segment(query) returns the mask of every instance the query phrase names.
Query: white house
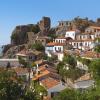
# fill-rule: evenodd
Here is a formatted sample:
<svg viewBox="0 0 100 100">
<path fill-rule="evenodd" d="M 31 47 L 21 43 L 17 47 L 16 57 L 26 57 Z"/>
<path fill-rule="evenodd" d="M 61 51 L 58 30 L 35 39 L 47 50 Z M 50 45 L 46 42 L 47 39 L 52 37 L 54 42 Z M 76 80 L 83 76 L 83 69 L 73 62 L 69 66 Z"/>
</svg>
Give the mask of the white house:
<svg viewBox="0 0 100 100">
<path fill-rule="evenodd" d="M 65 43 L 66 42 L 66 38 L 64 37 L 59 37 L 55 39 L 54 42 L 59 43 Z"/>
<path fill-rule="evenodd" d="M 65 35 L 66 38 L 69 37 L 73 39 L 74 41 L 76 36 L 76 34 L 79 32 L 75 31 L 71 30 L 73 31 L 67 31 Z"/>
<path fill-rule="evenodd" d="M 89 33 L 100 32 L 100 27 L 94 26 L 89 26 L 89 27 L 85 29 L 85 33 Z"/>
<path fill-rule="evenodd" d="M 57 79 L 50 77 L 48 77 L 40 81 L 40 85 L 44 86 L 46 89 L 48 93 L 48 96 L 53 97 L 58 93 L 67 88 L 68 87 L 67 84 L 64 83 Z"/>
<path fill-rule="evenodd" d="M 94 40 L 96 36 L 95 37 L 95 33 L 80 33 L 76 35 L 76 40 L 85 40 L 90 39 Z"/>
<path fill-rule="evenodd" d="M 87 50 L 94 48 L 93 47 L 94 41 L 92 39 L 88 39 L 86 40 L 70 40 L 69 43 L 70 44 L 72 45 L 74 49 Z"/>
<path fill-rule="evenodd" d="M 64 45 L 66 44 L 62 43 L 59 43 L 51 42 L 47 44 L 45 48 L 45 53 L 50 57 L 53 55 L 57 55 L 59 60 L 62 60 L 64 55 L 63 53 L 64 49 Z"/>
</svg>

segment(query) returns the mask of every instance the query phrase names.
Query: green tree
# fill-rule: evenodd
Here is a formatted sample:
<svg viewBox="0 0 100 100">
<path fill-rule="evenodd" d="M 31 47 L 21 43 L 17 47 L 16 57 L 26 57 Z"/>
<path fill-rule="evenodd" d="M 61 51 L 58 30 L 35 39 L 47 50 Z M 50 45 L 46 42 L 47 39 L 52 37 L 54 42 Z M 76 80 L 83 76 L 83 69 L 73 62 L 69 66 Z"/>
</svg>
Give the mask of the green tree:
<svg viewBox="0 0 100 100">
<path fill-rule="evenodd" d="M 81 62 L 84 64 L 82 65 L 86 65 L 89 66 L 91 62 L 91 60 L 83 58 L 82 57 Z"/>
<path fill-rule="evenodd" d="M 65 55 L 63 59 L 63 62 L 70 65 L 71 65 L 74 69 L 77 64 L 76 58 L 70 55 Z"/>
<path fill-rule="evenodd" d="M 53 98 L 53 100 L 100 100 L 100 92 L 99 92 L 96 90 L 92 88 L 84 90 L 81 91 L 79 90 L 70 89 L 66 89 L 60 92 L 58 95 Z"/>
<path fill-rule="evenodd" d="M 97 54 L 97 57 L 99 57 L 100 49 L 100 45 L 96 45 L 94 49 L 94 50 Z"/>
<path fill-rule="evenodd" d="M 100 53 L 100 45 L 97 45 L 94 50 L 98 53 Z"/>
<path fill-rule="evenodd" d="M 44 51 L 45 48 L 44 47 L 41 43 L 37 43 L 33 44 L 31 48 L 34 49 L 38 50 L 39 51 Z"/>
<path fill-rule="evenodd" d="M 18 57 L 19 61 L 19 63 L 25 67 L 27 66 L 27 62 L 21 57 Z"/>
<path fill-rule="evenodd" d="M 93 76 L 93 78 L 94 78 L 96 82 L 100 84 L 100 59 L 99 59 L 92 61 L 89 67 L 90 71 Z"/>
<path fill-rule="evenodd" d="M 71 89 L 66 89 L 64 90 L 57 96 L 52 99 L 55 100 L 82 100 L 77 98 L 79 98 L 79 92 L 77 90 Z"/>
<path fill-rule="evenodd" d="M 24 85 L 23 82 L 19 81 L 19 79 L 16 75 L 16 73 L 12 70 L 8 69 L 10 70 L 3 69 L 0 69 L 0 100 L 37 100 L 37 99 L 33 91 L 32 91 L 28 88 L 25 87 L 25 83 Z"/>
</svg>

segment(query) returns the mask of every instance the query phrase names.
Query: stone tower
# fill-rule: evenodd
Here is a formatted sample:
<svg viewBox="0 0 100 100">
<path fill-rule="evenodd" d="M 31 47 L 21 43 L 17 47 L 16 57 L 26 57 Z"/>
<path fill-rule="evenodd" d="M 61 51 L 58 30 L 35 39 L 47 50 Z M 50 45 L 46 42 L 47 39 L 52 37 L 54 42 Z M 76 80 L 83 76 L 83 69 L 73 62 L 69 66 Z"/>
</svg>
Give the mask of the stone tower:
<svg viewBox="0 0 100 100">
<path fill-rule="evenodd" d="M 41 19 L 40 22 L 38 24 L 40 28 L 40 29 L 42 32 L 45 31 L 49 30 L 51 26 L 51 21 L 49 17 L 42 17 L 42 21 Z"/>
</svg>

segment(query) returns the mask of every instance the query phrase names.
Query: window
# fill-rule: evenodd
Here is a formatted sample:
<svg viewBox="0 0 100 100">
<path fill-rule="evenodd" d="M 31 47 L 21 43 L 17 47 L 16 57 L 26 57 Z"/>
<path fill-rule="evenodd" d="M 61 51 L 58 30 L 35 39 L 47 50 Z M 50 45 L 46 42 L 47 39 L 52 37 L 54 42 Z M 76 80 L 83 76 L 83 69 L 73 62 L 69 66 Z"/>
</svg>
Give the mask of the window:
<svg viewBox="0 0 100 100">
<path fill-rule="evenodd" d="M 55 50 L 56 52 L 56 48 L 55 46 Z"/>
<path fill-rule="evenodd" d="M 80 43 L 80 47 L 81 46 L 84 44 Z"/>
<path fill-rule="evenodd" d="M 59 51 L 61 51 L 61 47 L 59 47 Z"/>
<path fill-rule="evenodd" d="M 41 41 L 44 42 L 44 40 Z"/>
<path fill-rule="evenodd" d="M 96 29 L 94 29 L 94 32 L 96 32 Z"/>
<path fill-rule="evenodd" d="M 80 40 L 82 38 L 80 34 Z"/>
</svg>

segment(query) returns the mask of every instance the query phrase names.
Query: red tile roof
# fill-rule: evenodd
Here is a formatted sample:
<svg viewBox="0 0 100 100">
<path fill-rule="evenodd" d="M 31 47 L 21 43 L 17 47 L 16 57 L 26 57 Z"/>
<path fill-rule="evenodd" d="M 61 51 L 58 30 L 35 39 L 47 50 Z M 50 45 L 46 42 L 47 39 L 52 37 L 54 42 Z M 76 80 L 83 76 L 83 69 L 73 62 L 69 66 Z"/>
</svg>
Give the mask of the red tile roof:
<svg viewBox="0 0 100 100">
<path fill-rule="evenodd" d="M 49 77 L 46 78 L 41 81 L 41 82 L 44 87 L 48 89 L 49 89 L 59 84 L 61 82 L 59 80 Z"/>
<path fill-rule="evenodd" d="M 82 56 L 84 57 L 91 58 L 96 58 L 97 57 L 96 52 L 90 51 L 85 52 Z"/>
<path fill-rule="evenodd" d="M 46 45 L 48 46 L 64 46 L 65 44 L 66 43 L 61 43 L 51 42 Z"/>
<path fill-rule="evenodd" d="M 33 78 L 33 80 L 37 80 L 42 77 L 48 75 L 50 72 L 47 70 L 42 71 L 40 74 L 36 74 Z"/>
</svg>

